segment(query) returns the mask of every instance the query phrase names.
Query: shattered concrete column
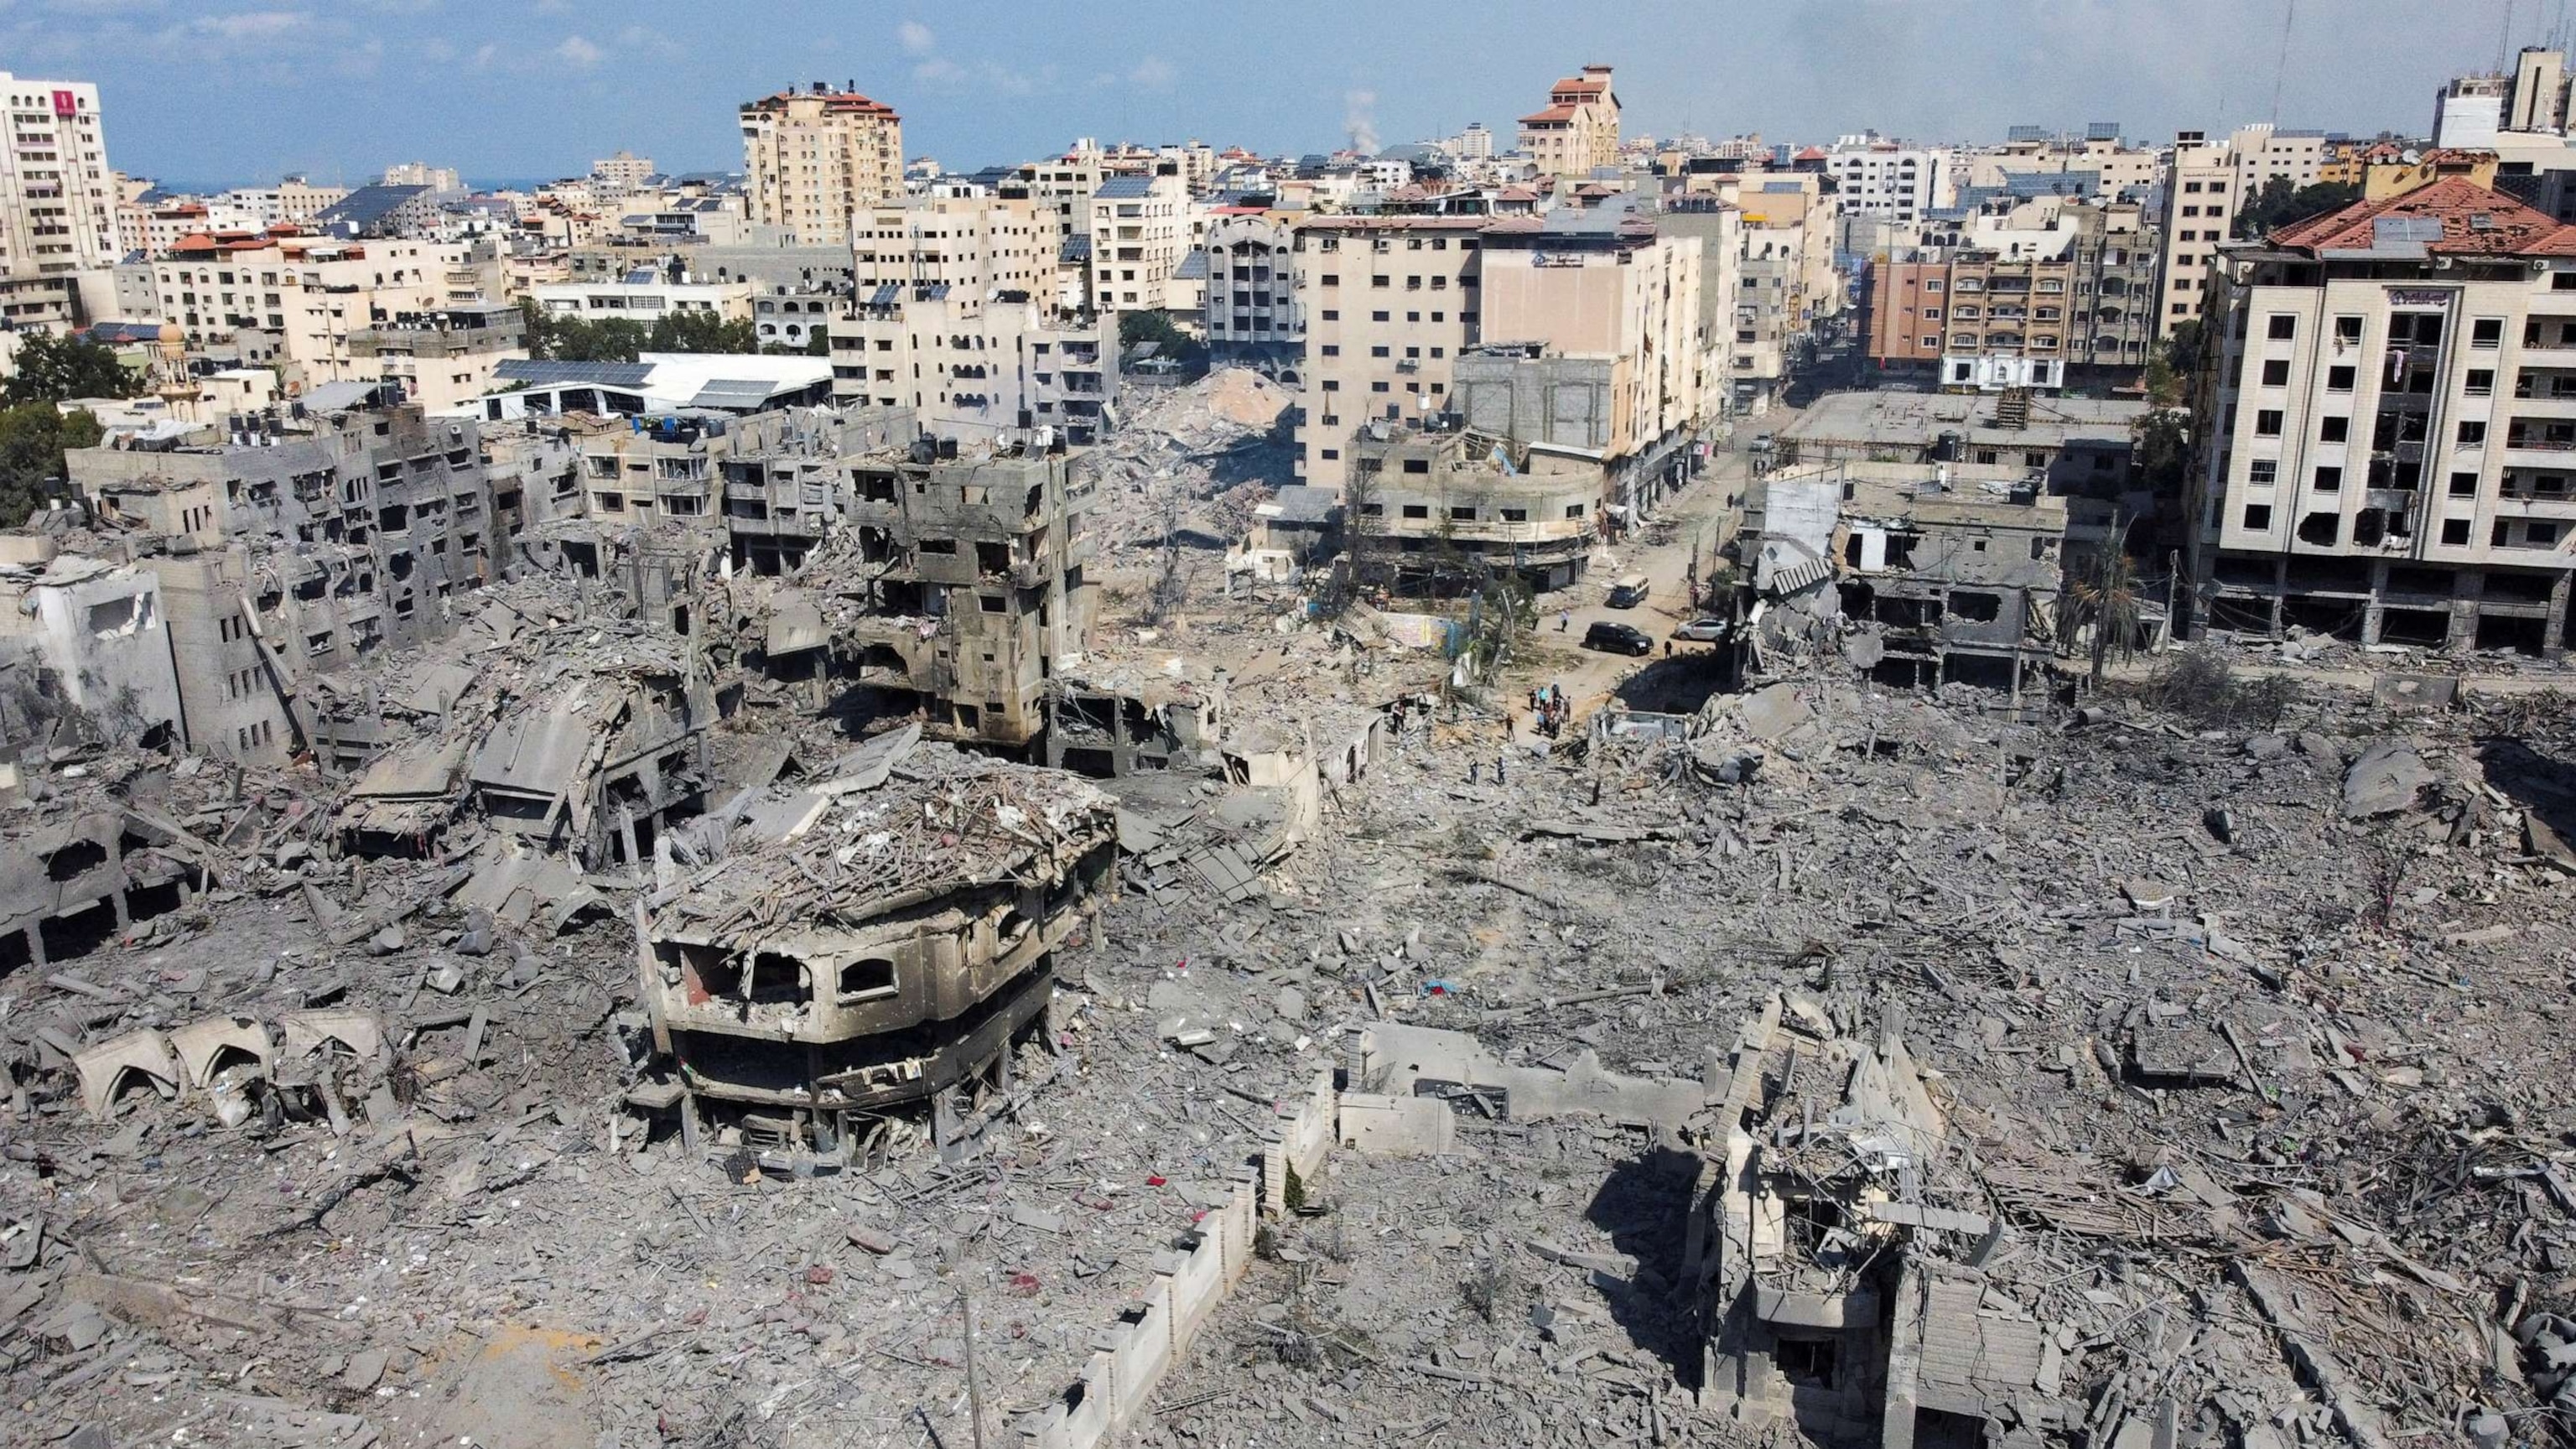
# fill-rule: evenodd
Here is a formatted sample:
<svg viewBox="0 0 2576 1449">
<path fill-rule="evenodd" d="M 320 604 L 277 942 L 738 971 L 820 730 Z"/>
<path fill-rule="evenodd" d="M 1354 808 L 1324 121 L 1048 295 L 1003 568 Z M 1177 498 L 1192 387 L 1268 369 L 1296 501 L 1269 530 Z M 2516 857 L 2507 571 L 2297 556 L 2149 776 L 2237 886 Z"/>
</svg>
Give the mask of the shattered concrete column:
<svg viewBox="0 0 2576 1449">
<path fill-rule="evenodd" d="M 1917 1395 L 1921 1367 L 1924 1314 L 1928 1299 L 1928 1284 L 1920 1268 L 1909 1259 L 1904 1265 L 1897 1285 L 1890 1332 L 1880 1449 L 1913 1449 L 1918 1408 Z"/>
</svg>

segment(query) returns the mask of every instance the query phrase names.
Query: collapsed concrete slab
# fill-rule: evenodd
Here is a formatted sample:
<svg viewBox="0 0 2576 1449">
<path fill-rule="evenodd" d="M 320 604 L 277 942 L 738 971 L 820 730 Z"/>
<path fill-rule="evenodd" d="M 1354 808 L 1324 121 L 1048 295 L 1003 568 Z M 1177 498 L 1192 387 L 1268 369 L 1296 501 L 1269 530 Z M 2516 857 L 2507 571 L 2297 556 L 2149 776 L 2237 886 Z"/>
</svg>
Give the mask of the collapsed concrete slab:
<svg viewBox="0 0 2576 1449">
<path fill-rule="evenodd" d="M 1009 1044 L 1041 1015 L 1052 990 L 1051 954 L 1081 927 L 1092 896 L 1113 880 L 1116 841 L 1108 799 L 1075 778 L 929 746 L 861 790 L 834 778 L 738 802 L 717 858 L 652 894 L 638 906 L 639 969 L 655 1045 L 671 1069 L 629 1102 L 677 1108 L 692 1140 L 710 1118 L 748 1144 L 821 1154 L 847 1153 L 857 1118 L 933 1095 L 972 1076 L 1006 1073 Z M 862 760 L 861 777 L 881 774 Z"/>
</svg>

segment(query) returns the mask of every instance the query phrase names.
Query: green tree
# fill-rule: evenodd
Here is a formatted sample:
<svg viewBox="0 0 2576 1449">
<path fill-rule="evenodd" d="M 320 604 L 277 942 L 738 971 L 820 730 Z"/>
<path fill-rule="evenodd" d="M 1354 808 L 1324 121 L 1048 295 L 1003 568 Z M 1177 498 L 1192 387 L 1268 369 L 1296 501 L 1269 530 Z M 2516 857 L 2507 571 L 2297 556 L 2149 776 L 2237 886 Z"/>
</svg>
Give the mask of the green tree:
<svg viewBox="0 0 2576 1449">
<path fill-rule="evenodd" d="M 2322 182 L 2299 188 L 2287 177 L 2274 177 L 2237 210 L 2232 233 L 2239 238 L 2258 237 L 2298 221 L 2340 209 L 2361 199 L 2361 187 L 2350 183 Z"/>
<path fill-rule="evenodd" d="M 0 409 L 0 529 L 21 526 L 43 501 L 46 481 L 65 476 L 65 450 L 97 446 L 104 434 L 96 417 L 84 409 L 65 416 L 52 402 L 28 402 Z"/>
<path fill-rule="evenodd" d="M 87 398 L 125 398 L 143 391 L 143 379 L 125 367 L 109 347 L 78 338 L 31 332 L 21 338 L 14 372 L 0 398 L 7 405 Z"/>
<path fill-rule="evenodd" d="M 1165 312 L 1155 310 L 1130 310 L 1119 313 L 1119 342 L 1122 350 L 1148 342 L 1157 343 L 1160 354 L 1185 364 L 1194 363 L 1205 356 L 1206 350 L 1203 344 L 1184 333 Z"/>
<path fill-rule="evenodd" d="M 2174 407 L 2154 407 L 2133 425 L 2133 458 L 2141 482 L 2158 496 L 2178 497 L 2187 474 L 2192 445 L 2190 414 Z"/>
</svg>

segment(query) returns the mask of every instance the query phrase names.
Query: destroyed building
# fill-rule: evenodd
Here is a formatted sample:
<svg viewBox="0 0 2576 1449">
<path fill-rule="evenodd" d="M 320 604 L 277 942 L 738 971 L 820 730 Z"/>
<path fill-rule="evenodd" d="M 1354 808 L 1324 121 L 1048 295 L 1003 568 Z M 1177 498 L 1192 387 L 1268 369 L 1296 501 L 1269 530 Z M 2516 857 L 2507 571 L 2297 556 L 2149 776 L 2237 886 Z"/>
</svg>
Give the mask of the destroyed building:
<svg viewBox="0 0 2576 1449">
<path fill-rule="evenodd" d="M 2004 1231 L 1949 1144 L 1946 1118 L 1898 1032 L 1851 1037 L 1810 1001 L 1773 999 L 1742 1031 L 1689 1226 L 1684 1273 L 1705 1313 L 1705 1356 L 1700 1367 L 1702 1406 L 1748 1428 L 1790 1422 L 1809 1443 L 1886 1449 L 2048 1441 L 2082 1420 L 2082 1406 L 2061 1397 L 2070 1367 L 2053 1327 L 1987 1285 L 1977 1270 Z"/>
<path fill-rule="evenodd" d="M 1107 799 L 1075 778 L 918 743 L 917 727 L 879 737 L 805 784 L 775 786 L 691 831 L 684 873 L 645 898 L 639 923 L 639 969 L 655 1047 L 674 1069 L 630 1094 L 631 1102 L 678 1111 L 691 1142 L 712 1121 L 760 1147 L 847 1156 L 881 1108 L 935 1097 L 968 1078 L 1006 1072 L 1011 1042 L 1042 1015 L 1052 989 L 1052 954 L 1080 929 L 1092 896 L 1113 886 L 1116 838 Z"/>
<path fill-rule="evenodd" d="M 1576 580 L 1608 520 L 1608 479 L 1597 456 L 1547 443 L 1519 445 L 1482 432 L 1370 422 L 1354 438 L 1352 476 L 1343 500 L 1345 532 L 1390 562 L 1400 584 L 1415 588 L 1472 585 L 1489 572 L 1514 572 L 1542 591 L 1563 588 Z"/>
<path fill-rule="evenodd" d="M 380 384 L 326 384 L 285 409 L 235 417 L 224 427 L 158 440 L 135 438 L 67 454 L 70 477 L 104 532 L 134 558 L 150 557 L 168 595 L 174 657 L 191 738 L 210 753 L 280 764 L 297 744 L 296 701 L 312 675 L 346 666 L 382 647 L 436 639 L 452 626 L 451 598 L 494 577 L 510 541 L 496 535 L 491 491 L 473 422 L 428 418 L 416 407 L 382 404 Z"/>
<path fill-rule="evenodd" d="M 1842 651 L 1882 682 L 1906 687 L 1959 681 L 2010 689 L 2047 664 L 2058 648 L 2057 602 L 2062 589 L 2067 500 L 2045 494 L 2040 474 L 2015 468 L 1847 462 L 1778 471 L 1749 486 L 1741 548 L 1748 553 L 1740 613 L 1759 626 L 1746 637 L 1754 650 L 1796 638 L 1816 641 L 1848 629 Z"/>
<path fill-rule="evenodd" d="M 864 457 L 853 465 L 846 523 L 857 539 L 857 558 L 845 577 L 818 581 L 861 610 L 837 630 L 836 647 L 849 660 L 849 678 L 921 707 L 932 735 L 1017 750 L 1033 743 L 1045 726 L 1044 695 L 1060 661 L 1079 649 L 1094 608 L 1094 584 L 1086 569 L 1098 551 L 1089 523 L 1097 483 L 1075 480 L 1066 451 L 1015 448 L 961 458 L 954 445 L 921 442 L 906 455 Z"/>
</svg>

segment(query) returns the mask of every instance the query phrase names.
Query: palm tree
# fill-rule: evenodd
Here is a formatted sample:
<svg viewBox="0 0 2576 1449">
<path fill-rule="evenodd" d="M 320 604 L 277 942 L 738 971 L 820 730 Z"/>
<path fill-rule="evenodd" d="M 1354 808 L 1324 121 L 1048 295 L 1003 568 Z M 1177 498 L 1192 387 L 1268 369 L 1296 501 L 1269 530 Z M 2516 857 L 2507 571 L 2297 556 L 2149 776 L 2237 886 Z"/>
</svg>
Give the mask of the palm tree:
<svg viewBox="0 0 2576 1449">
<path fill-rule="evenodd" d="M 2134 567 L 2124 547 L 2132 521 L 2125 513 L 2116 512 L 2089 577 L 2071 580 L 2060 595 L 2061 637 L 2069 637 L 2088 624 L 2092 628 L 2090 682 L 2096 690 L 2102 684 L 2109 656 L 2115 649 L 2123 663 L 2133 658 L 2142 609 Z"/>
</svg>

